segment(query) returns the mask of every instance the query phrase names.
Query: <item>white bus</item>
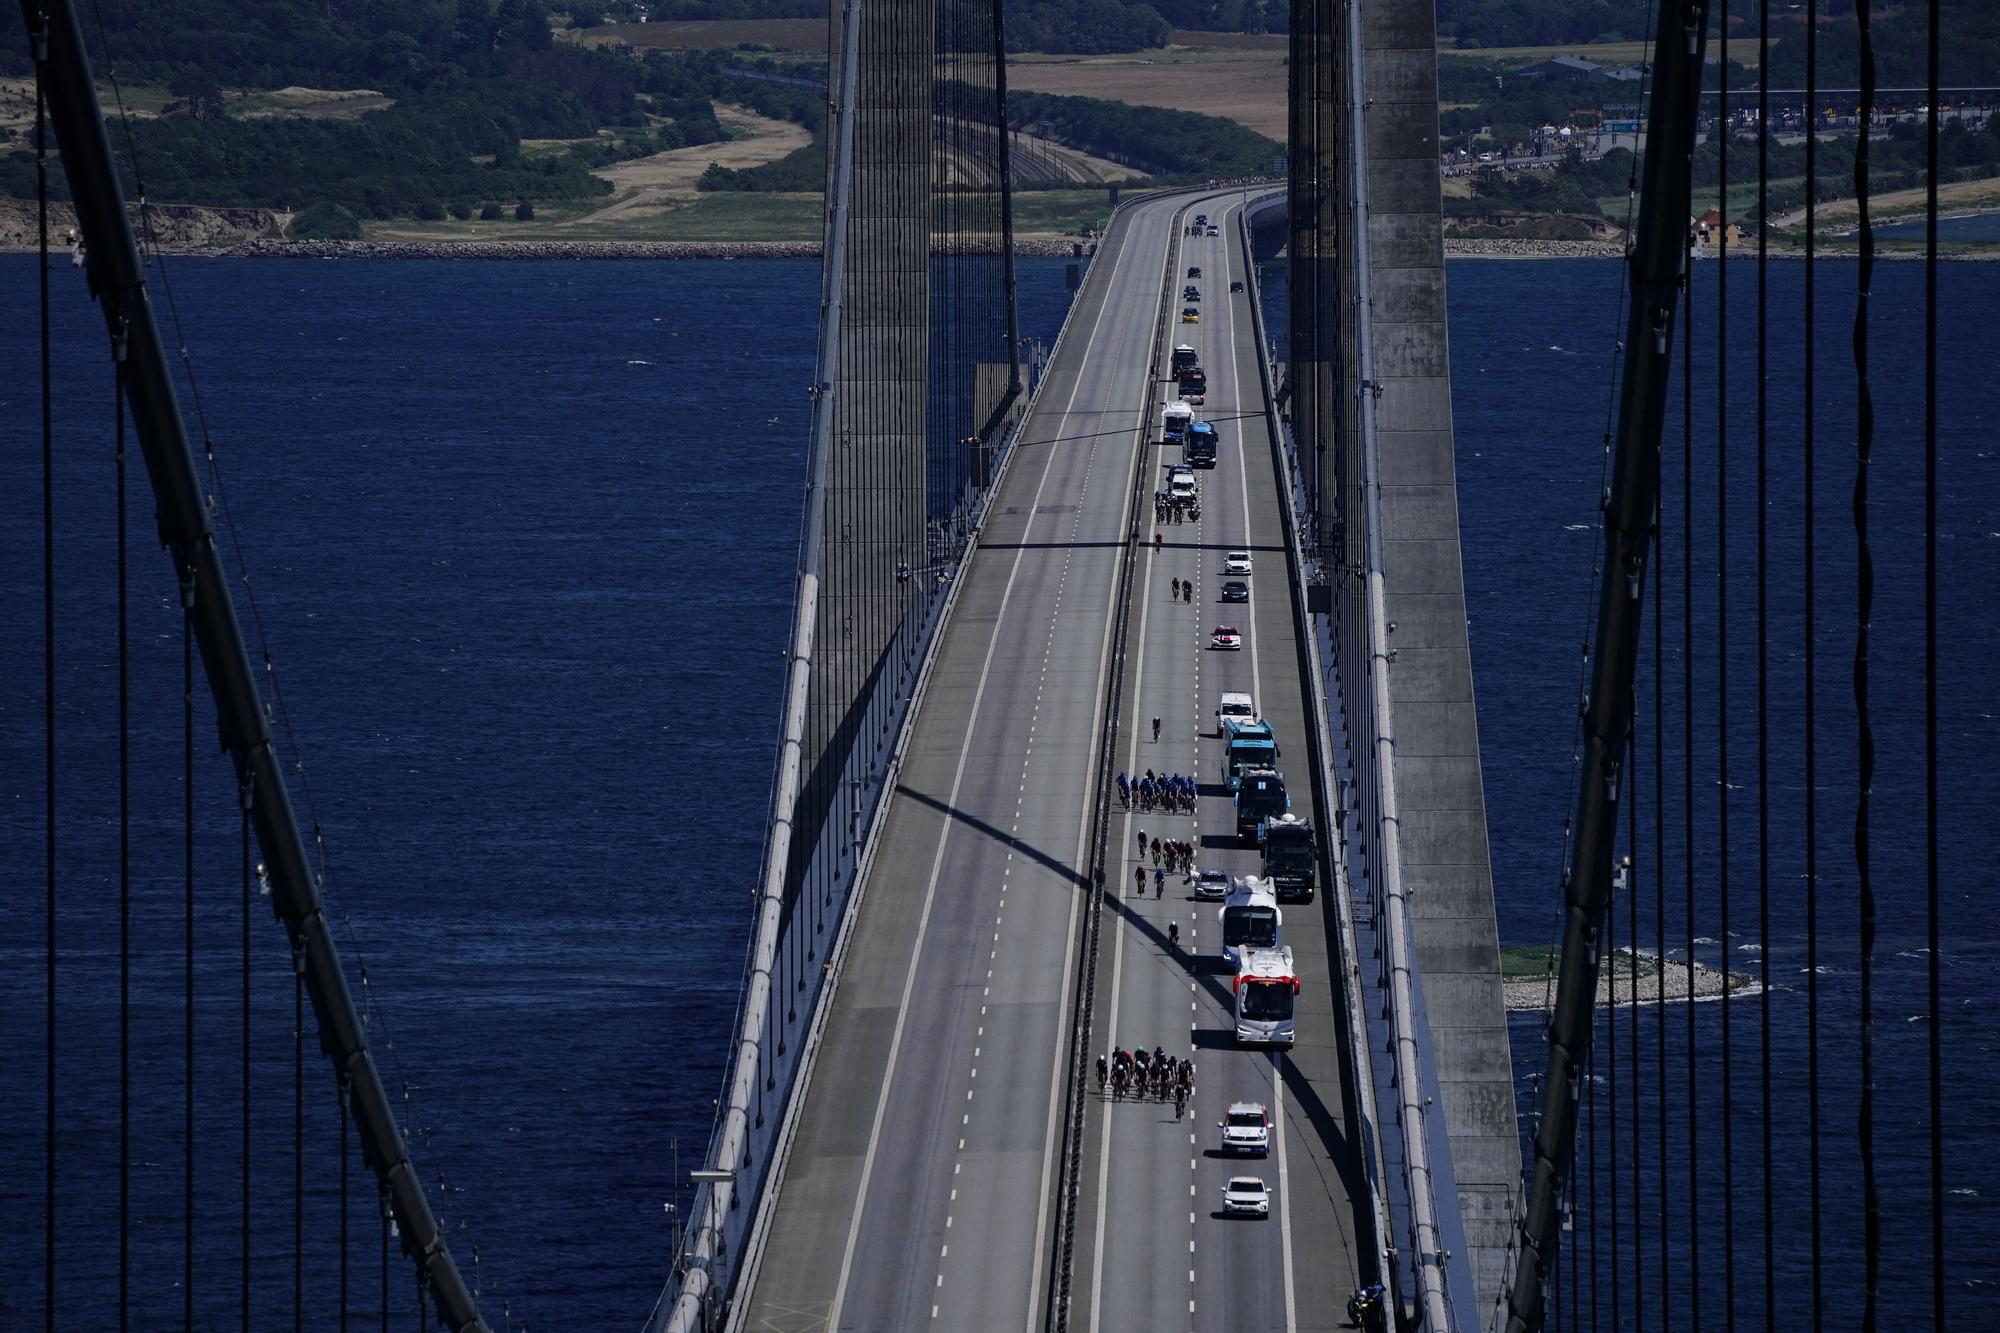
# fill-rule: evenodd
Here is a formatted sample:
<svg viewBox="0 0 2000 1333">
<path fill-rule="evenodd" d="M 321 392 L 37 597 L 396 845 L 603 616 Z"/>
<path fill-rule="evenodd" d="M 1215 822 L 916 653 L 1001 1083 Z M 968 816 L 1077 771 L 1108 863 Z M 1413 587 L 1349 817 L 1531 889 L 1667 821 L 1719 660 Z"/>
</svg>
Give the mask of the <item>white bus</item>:
<svg viewBox="0 0 2000 1333">
<path fill-rule="evenodd" d="M 1243 1044 L 1292 1045 L 1295 1039 L 1295 999 L 1300 986 L 1294 971 L 1292 951 L 1288 948 L 1243 950 L 1233 982 L 1237 1041 Z"/>
<path fill-rule="evenodd" d="M 1252 950 L 1277 948 L 1282 915 L 1276 901 L 1274 884 L 1271 880 L 1245 876 L 1233 881 L 1230 893 L 1218 913 L 1224 966 L 1238 968 L 1242 954 Z"/>
<path fill-rule="evenodd" d="M 1187 431 L 1193 417 L 1191 405 L 1183 400 L 1176 399 L 1167 403 L 1163 410 L 1163 438 L 1165 442 L 1179 442 Z"/>
</svg>

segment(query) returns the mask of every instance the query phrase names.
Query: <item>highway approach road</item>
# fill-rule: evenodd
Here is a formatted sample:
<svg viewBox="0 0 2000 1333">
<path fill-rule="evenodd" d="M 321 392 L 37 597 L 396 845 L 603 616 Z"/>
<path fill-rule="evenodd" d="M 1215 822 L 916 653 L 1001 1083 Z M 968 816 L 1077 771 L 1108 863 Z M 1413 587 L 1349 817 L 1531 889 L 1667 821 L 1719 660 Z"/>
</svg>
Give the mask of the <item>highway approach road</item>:
<svg viewBox="0 0 2000 1333">
<path fill-rule="evenodd" d="M 1305 718 L 1274 474 L 1246 295 L 1229 295 L 1231 279 L 1248 282 L 1230 194 L 1161 197 L 1122 210 L 1090 267 L 946 626 L 844 956 L 762 1245 L 738 1293 L 731 1326 L 754 1330 L 1038 1329 L 1047 1323 L 1073 1000 L 1082 954 L 1091 813 L 1125 547 L 1139 531 L 1124 669 L 1125 727 L 1112 768 L 1193 773 L 1205 783 L 1193 817 L 1113 812 L 1094 1010 L 1095 1047 L 1158 1045 L 1198 1063 L 1196 1096 L 1181 1122 L 1170 1103 L 1088 1098 L 1068 1326 L 1086 1330 L 1291 1330 L 1341 1327 L 1356 1275 L 1354 1161 L 1336 1036 L 1341 1018 L 1319 900 L 1285 906 L 1283 934 L 1301 973 L 1297 1045 L 1283 1053 L 1237 1049 L 1213 905 L 1194 903 L 1177 875 L 1162 898 L 1132 896 L 1136 829 L 1200 842 L 1199 863 L 1239 874 L 1256 870 L 1256 852 L 1235 846 L 1213 715 L 1224 689 L 1251 693 L 1276 730 L 1298 811 L 1308 814 Z M 1181 450 L 1159 443 L 1166 356 L 1176 341 L 1195 344 L 1210 375 L 1205 418 L 1221 432 L 1218 467 L 1201 472 L 1201 521 L 1156 526 L 1150 497 Z M 1231 1100 L 1262 1101 L 1273 1113 L 1269 1160 L 1234 1163 L 1214 1155 L 1221 1109 Z M 1236 1171 L 1264 1176 L 1274 1195 L 1268 1222 L 1221 1218 L 1220 1185 Z M 1222 552 L 1250 547 L 1257 566 L 1249 605 L 1218 604 Z M 1177 322 L 1187 266 L 1202 266 L 1202 324 Z M 1242 652 L 1208 651 L 1208 631 L 1220 621 L 1244 630 Z M 1206 211 L 1223 234 L 1190 239 L 1182 218 Z M 1194 580 L 1193 604 L 1169 603 L 1174 578 Z M 1163 284 L 1170 284 L 1175 322 L 1161 328 Z M 1182 926 L 1178 952 L 1166 940 L 1169 920 Z"/>
</svg>

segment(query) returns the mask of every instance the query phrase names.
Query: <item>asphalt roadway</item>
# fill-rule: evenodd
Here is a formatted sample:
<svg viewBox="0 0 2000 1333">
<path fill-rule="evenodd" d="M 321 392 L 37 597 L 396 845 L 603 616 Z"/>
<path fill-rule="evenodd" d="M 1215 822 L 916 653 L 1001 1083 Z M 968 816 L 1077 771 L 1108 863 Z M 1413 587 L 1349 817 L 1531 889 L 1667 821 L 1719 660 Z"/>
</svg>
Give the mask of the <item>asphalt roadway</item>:
<svg viewBox="0 0 2000 1333">
<path fill-rule="evenodd" d="M 1197 842 L 1196 865 L 1238 875 L 1258 872 L 1259 853 L 1236 839 L 1215 714 L 1222 692 L 1247 692 L 1274 729 L 1295 812 L 1311 817 L 1306 719 L 1275 475 L 1247 295 L 1230 295 L 1230 281 L 1250 282 L 1236 234 L 1236 199 L 1219 204 L 1221 238 L 1183 238 L 1176 274 L 1201 265 L 1201 324 L 1174 326 L 1172 341 L 1195 345 L 1210 381 L 1198 418 L 1216 423 L 1220 438 L 1216 468 L 1199 470 L 1201 521 L 1160 526 L 1161 547 L 1144 549 L 1138 562 L 1127 673 L 1129 734 L 1120 738 L 1122 769 L 1192 774 L 1201 782 L 1195 816 L 1124 810 L 1112 824 L 1122 859 L 1109 876 L 1117 895 L 1101 948 L 1097 1047 L 1155 1045 L 1196 1062 L 1195 1096 L 1180 1122 L 1171 1103 L 1107 1100 L 1095 1109 L 1076 1264 L 1078 1327 L 1101 1329 L 1297 1330 L 1344 1327 L 1346 1295 L 1357 1285 L 1350 1144 L 1338 1041 L 1343 1009 L 1325 931 L 1325 884 L 1311 903 L 1283 903 L 1280 942 L 1292 949 L 1300 982 L 1294 1047 L 1281 1051 L 1236 1046 L 1230 973 L 1221 964 L 1218 904 L 1195 902 L 1181 876 L 1168 874 L 1165 899 L 1133 893 L 1138 833 Z M 1235 1101 L 1262 1103 L 1272 1119 L 1271 1151 L 1264 1160 L 1226 1157 L 1217 1148 L 1223 1109 Z M 1222 1182 L 1236 1173 L 1262 1177 L 1274 1194 L 1267 1221 L 1226 1218 L 1220 1212 Z M 1220 603 L 1224 552 L 1252 552 L 1251 602 Z M 1240 651 L 1210 649 L 1209 634 L 1220 623 L 1242 631 Z M 1175 577 L 1195 582 L 1192 605 L 1170 600 Z M 1159 446 L 1159 468 L 1180 461 L 1176 446 Z M 1179 949 L 1168 944 L 1168 923 L 1180 925 Z M 1162 717 L 1162 739 L 1151 740 L 1151 717 Z"/>
<path fill-rule="evenodd" d="M 1203 521 L 1163 529 L 1164 552 L 1145 546 L 1136 569 L 1124 715 L 1136 725 L 1162 714 L 1163 738 L 1120 737 L 1116 767 L 1174 769 L 1216 779 L 1213 711 L 1222 689 L 1252 690 L 1291 756 L 1306 754 L 1275 490 L 1244 297 L 1227 295 L 1230 276 L 1247 281 L 1227 218 L 1221 239 L 1184 239 L 1175 224 L 1186 195 L 1126 209 L 1094 259 L 946 627 L 845 953 L 761 1253 L 732 1312 L 732 1326 L 753 1330 L 1038 1329 L 1045 1320 L 1068 1037 L 1081 938 L 1084 866 L 1121 558 L 1133 522 L 1133 470 L 1179 460 L 1157 442 L 1165 351 L 1180 340 L 1202 347 L 1212 389 L 1203 415 L 1223 432 L 1218 468 L 1201 473 Z M 1338 1169 L 1346 1138 L 1320 906 L 1286 904 L 1284 934 L 1303 975 L 1298 1046 L 1285 1056 L 1234 1050 L 1227 977 L 1168 955 L 1165 922 L 1178 914 L 1185 948 L 1215 954 L 1214 911 L 1170 884 L 1166 901 L 1126 902 L 1134 833 L 1117 814 L 1097 992 L 1099 1045 L 1144 1040 L 1198 1060 L 1198 1091 L 1187 1123 L 1156 1102 L 1088 1106 L 1071 1325 L 1080 1328 L 1316 1328 L 1336 1326 L 1354 1270 L 1351 1211 Z M 1247 1168 L 1271 1180 L 1277 1205 L 1269 1223 L 1212 1217 L 1230 1164 L 1208 1158 L 1223 1104 L 1237 1098 L 1266 1102 L 1278 1119 L 1271 1163 Z M 1231 808 L 1205 786 L 1198 819 L 1135 820 L 1204 831 L 1203 861 L 1240 873 L 1254 868 L 1255 851 L 1222 847 Z M 1252 534 L 1267 594 L 1215 616 L 1221 552 Z M 1204 326 L 1172 325 L 1152 366 L 1163 275 L 1177 297 L 1187 264 L 1204 265 Z M 1210 621 L 1225 617 L 1245 629 L 1244 652 L 1204 653 Z M 1195 578 L 1195 605 L 1166 607 L 1169 580 Z M 1219 195 L 1193 211 L 1233 212 L 1235 195 Z"/>
</svg>

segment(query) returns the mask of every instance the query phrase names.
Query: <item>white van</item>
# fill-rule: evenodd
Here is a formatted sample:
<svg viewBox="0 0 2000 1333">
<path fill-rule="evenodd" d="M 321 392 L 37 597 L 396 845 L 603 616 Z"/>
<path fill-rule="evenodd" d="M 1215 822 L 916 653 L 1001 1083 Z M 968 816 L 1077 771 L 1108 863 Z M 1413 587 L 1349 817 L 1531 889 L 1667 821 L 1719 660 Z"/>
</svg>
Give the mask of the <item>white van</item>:
<svg viewBox="0 0 2000 1333">
<path fill-rule="evenodd" d="M 1184 436 L 1193 418 L 1192 406 L 1185 401 L 1177 399 L 1167 403 L 1163 411 L 1163 437 L 1166 442 L 1179 442 Z"/>
</svg>

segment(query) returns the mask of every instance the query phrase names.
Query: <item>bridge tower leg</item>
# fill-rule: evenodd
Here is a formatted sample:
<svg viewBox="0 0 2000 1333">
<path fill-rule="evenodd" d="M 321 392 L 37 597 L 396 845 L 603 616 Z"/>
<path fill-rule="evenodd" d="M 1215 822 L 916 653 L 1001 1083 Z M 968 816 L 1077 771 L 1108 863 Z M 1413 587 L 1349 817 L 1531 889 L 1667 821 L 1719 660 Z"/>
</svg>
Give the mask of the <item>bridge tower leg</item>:
<svg viewBox="0 0 2000 1333">
<path fill-rule="evenodd" d="M 1415 1013 L 1401 1016 L 1421 1052 L 1422 1094 L 1401 1117 L 1390 1113 L 1410 1093 L 1383 1052 L 1395 1039 L 1383 1016 L 1400 962 L 1363 960 L 1364 980 L 1382 984 L 1369 1013 L 1384 1120 L 1427 1123 L 1428 1167 L 1411 1178 L 1433 1181 L 1445 1247 L 1452 1251 L 1451 1325 L 1471 1325 L 1498 1295 L 1519 1196 L 1521 1158 L 1503 1001 L 1459 544 L 1442 239 L 1434 6 L 1427 0 L 1295 0 L 1292 4 L 1289 367 L 1294 427 L 1314 518 L 1345 715 L 1352 779 L 1346 792 L 1367 870 L 1357 923 L 1387 949 L 1391 922 L 1410 948 Z"/>
</svg>

